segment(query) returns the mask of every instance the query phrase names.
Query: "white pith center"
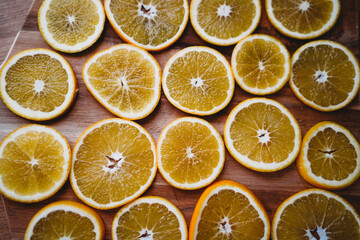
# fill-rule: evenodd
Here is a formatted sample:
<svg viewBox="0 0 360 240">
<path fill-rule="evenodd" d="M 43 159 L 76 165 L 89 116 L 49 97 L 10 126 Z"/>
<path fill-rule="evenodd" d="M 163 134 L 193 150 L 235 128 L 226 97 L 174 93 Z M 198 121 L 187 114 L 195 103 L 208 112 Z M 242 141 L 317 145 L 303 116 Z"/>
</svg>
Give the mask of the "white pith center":
<svg viewBox="0 0 360 240">
<path fill-rule="evenodd" d="M 106 156 L 108 160 L 108 162 L 106 166 L 105 167 L 104 165 L 102 170 L 106 172 L 115 173 L 119 168 L 120 170 L 121 166 L 125 159 L 123 155 L 117 151 L 113 153 L 109 156 Z M 113 160 L 110 160 L 111 159 Z"/>
<path fill-rule="evenodd" d="M 204 82 L 201 78 L 197 77 L 199 78 L 195 78 L 191 79 L 191 84 L 195 87 L 201 87 L 204 83 Z"/>
<path fill-rule="evenodd" d="M 157 10 L 154 5 L 153 7 L 151 4 L 147 5 L 140 3 L 138 5 L 138 14 L 143 17 L 145 18 L 152 19 L 156 16 L 157 16 L 156 11 L 157 13 Z"/>
<path fill-rule="evenodd" d="M 70 15 L 66 18 L 68 18 L 68 21 L 71 25 L 74 21 L 75 23 L 75 17 L 71 15 Z"/>
<path fill-rule="evenodd" d="M 300 5 L 300 7 L 299 5 L 300 10 L 304 11 L 308 10 L 310 6 L 309 2 L 305 1 L 303 1 Z"/>
<path fill-rule="evenodd" d="M 125 76 L 121 76 L 123 77 L 120 77 L 119 81 L 121 86 L 128 90 L 129 88 L 127 81 L 127 78 Z"/>
<path fill-rule="evenodd" d="M 62 237 L 58 240 L 71 240 L 71 238 L 69 237 Z"/>
<path fill-rule="evenodd" d="M 263 66 L 263 62 L 260 61 L 259 64 L 259 68 L 261 71 L 265 69 L 264 64 Z"/>
<path fill-rule="evenodd" d="M 218 16 L 221 17 L 228 17 L 232 11 L 231 8 L 232 7 L 225 4 L 222 4 L 218 7 L 217 12 Z"/>
<path fill-rule="evenodd" d="M 36 159 L 31 159 L 31 161 L 29 163 L 31 166 L 38 165 L 38 160 Z"/>
<path fill-rule="evenodd" d="M 153 240 L 153 232 L 150 230 L 146 229 L 143 229 L 139 232 L 140 236 L 138 238 L 141 240 Z"/>
<path fill-rule="evenodd" d="M 317 227 L 315 231 L 312 232 L 317 232 L 315 233 L 319 236 L 315 237 L 308 228 L 307 232 L 306 230 L 306 235 L 309 239 L 310 240 L 327 240 L 329 239 L 326 234 L 326 230 L 321 227 Z"/>
<path fill-rule="evenodd" d="M 261 129 L 257 131 L 258 136 L 257 134 L 257 136 L 259 140 L 259 142 L 263 144 L 267 144 L 270 140 L 270 134 L 267 130 L 263 129 Z"/>
<path fill-rule="evenodd" d="M 39 93 L 43 91 L 44 89 L 45 84 L 44 81 L 40 80 L 36 80 L 34 84 L 34 89 L 36 93 Z"/>
<path fill-rule="evenodd" d="M 193 152 L 192 154 L 192 148 L 190 147 L 189 146 L 186 150 L 186 155 L 187 153 L 186 157 L 191 159 L 192 158 L 195 156 Z"/>
<path fill-rule="evenodd" d="M 319 83 L 323 83 L 327 81 L 328 79 L 328 75 L 326 71 L 320 71 L 320 70 L 316 72 L 315 75 L 315 81 Z"/>
<path fill-rule="evenodd" d="M 229 224 L 229 220 L 226 216 L 225 218 L 221 220 L 219 224 L 219 228 L 221 232 L 221 233 L 226 234 L 227 234 L 231 233 L 232 229 L 231 231 L 231 225 Z"/>
</svg>

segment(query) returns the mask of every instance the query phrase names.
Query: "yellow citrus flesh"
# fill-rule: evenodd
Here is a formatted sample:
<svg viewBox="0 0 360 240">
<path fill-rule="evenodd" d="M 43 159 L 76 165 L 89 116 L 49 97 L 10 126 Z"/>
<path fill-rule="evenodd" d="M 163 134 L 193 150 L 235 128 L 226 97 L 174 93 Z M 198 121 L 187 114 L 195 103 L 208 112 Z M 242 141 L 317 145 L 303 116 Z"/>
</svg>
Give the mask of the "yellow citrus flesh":
<svg viewBox="0 0 360 240">
<path fill-rule="evenodd" d="M 59 201 L 50 204 L 41 209 L 31 220 L 27 228 L 24 239 L 26 240 L 55 239 L 77 239 L 98 240 L 102 240 L 104 237 L 104 225 L 100 216 L 92 209 L 80 203 L 68 201 Z"/>
<path fill-rule="evenodd" d="M 69 174 L 71 161 L 70 158 L 70 147 L 67 141 L 59 132 L 52 128 L 46 126 L 31 124 L 17 129 L 6 137 L 1 143 L 0 148 L 0 192 L 6 197 L 16 201 L 25 202 L 37 202 L 45 199 L 56 193 L 64 184 Z"/>
<path fill-rule="evenodd" d="M 304 138 L 301 151 L 297 163 L 299 171 L 306 181 L 316 186 L 331 189 L 339 189 L 351 185 L 360 175 L 360 149 L 359 144 L 354 136 L 346 129 L 340 125 L 332 122 L 321 122 L 312 127 L 307 133 Z"/>
<path fill-rule="evenodd" d="M 104 0 L 105 11 L 110 23 L 119 36 L 125 41 L 151 51 L 159 51 L 173 44 L 182 34 L 187 24 L 189 12 L 187 0 L 143 0 L 139 1 L 131 0 Z"/>
<path fill-rule="evenodd" d="M 231 68 L 225 57 L 218 52 L 208 47 L 195 46 L 186 48 L 175 54 L 167 63 L 164 69 L 162 86 L 167 99 L 177 108 L 188 113 L 199 115 L 208 115 L 216 113 L 227 106 L 231 99 L 234 91 L 234 82 L 231 71 Z"/>
<path fill-rule="evenodd" d="M 120 206 L 134 199 L 140 195 L 149 187 L 155 176 L 156 172 L 156 158 L 155 145 L 149 133 L 139 125 L 131 121 L 119 119 L 106 119 L 92 125 L 80 136 L 75 145 L 73 152 L 73 156 L 72 169 L 70 178 L 73 189 L 77 196 L 86 203 L 91 206 L 100 209 L 108 209 Z"/>
<path fill-rule="evenodd" d="M 83 51 L 95 43 L 100 36 L 104 28 L 105 16 L 104 10 L 100 0 L 75 0 L 71 1 L 65 0 L 44 0 L 39 10 L 38 17 L 38 21 L 39 29 L 43 37 L 48 44 L 55 49 L 64 52 L 71 53 Z"/>
<path fill-rule="evenodd" d="M 11 111 L 20 116 L 31 120 L 42 121 L 55 118 L 64 113 L 71 105 L 75 97 L 77 85 L 74 73 L 66 60 L 60 55 L 52 51 L 44 49 L 29 49 L 19 53 L 7 61 L 1 71 L 0 80 L 0 84 L 1 96 L 4 102 Z"/>
<path fill-rule="evenodd" d="M 354 240 L 360 238 L 360 219 L 358 214 L 354 208 L 344 199 L 338 195 L 321 189 L 308 189 L 298 193 L 285 200 L 276 211 L 272 225 L 272 240 L 279 240 L 312 239 L 336 239 L 341 240 L 345 239 Z"/>
<path fill-rule="evenodd" d="M 286 48 L 282 43 L 282 42 L 275 38 L 267 35 L 259 34 L 254 34 L 240 41 L 234 49 L 231 62 L 234 75 L 237 82 L 241 88 L 250 93 L 260 95 L 271 94 L 281 89 L 286 83 L 290 76 L 290 55 Z"/>
<path fill-rule="evenodd" d="M 158 145 L 158 163 L 159 169 L 164 178 L 173 186 L 182 189 L 197 189 L 206 186 L 216 179 L 223 167 L 225 159 L 224 154 L 224 145 L 221 136 L 211 124 L 202 119 L 191 117 L 187 117 L 177 119 L 164 128 L 159 138 Z"/>
<path fill-rule="evenodd" d="M 282 105 L 276 101 L 264 98 L 254 98 L 241 102 L 238 106 L 233 109 L 225 123 L 224 135 L 225 143 L 229 151 L 236 160 L 245 166 L 256 171 L 267 172 L 276 171 L 285 168 L 293 162 L 299 153 L 301 142 L 301 134 L 299 126 L 296 120 L 288 110 Z"/>
<path fill-rule="evenodd" d="M 127 239 L 162 239 L 183 240 L 187 240 L 187 229 L 185 220 L 182 214 L 178 208 L 166 199 L 159 197 L 148 196 L 150 197 L 143 197 L 138 199 L 119 210 L 114 219 L 112 226 L 112 236 L 114 240 Z"/>
<path fill-rule="evenodd" d="M 296 51 L 292 58 L 292 75 L 290 81 L 290 85 L 295 94 L 302 102 L 315 109 L 322 111 L 332 111 L 337 110 L 349 104 L 355 97 L 359 89 L 360 82 L 359 65 L 355 57 L 351 51 L 344 46 L 335 42 L 323 40 L 309 42 Z"/>
<path fill-rule="evenodd" d="M 242 185 L 236 182 L 228 180 L 223 180 L 213 184 L 204 191 L 196 205 L 190 224 L 189 233 L 189 240 L 199 240 L 212 239 L 216 240 L 225 239 L 251 240 L 262 239 L 262 240 L 269 239 L 270 233 L 270 225 L 268 217 L 264 208 L 261 203 L 251 191 Z"/>
<path fill-rule="evenodd" d="M 190 14 L 191 22 L 195 30 L 202 39 L 213 44 L 225 46 L 231 45 L 236 43 L 240 40 L 253 32 L 259 23 L 261 14 L 261 4 L 259 0 L 244 0 L 240 1 L 234 0 L 191 0 Z"/>
<path fill-rule="evenodd" d="M 294 0 L 290 1 L 274 0 L 266 0 L 266 9 L 270 22 L 282 33 L 290 37 L 300 39 L 308 39 L 317 37 L 325 33 L 333 27 L 340 14 L 340 0 L 328 0 L 324 1 L 320 0 Z"/>
<path fill-rule="evenodd" d="M 134 46 L 125 44 L 115 46 L 96 54 L 87 61 L 83 69 L 83 79 L 88 89 L 99 102 L 115 115 L 128 119 L 140 119 L 145 117 L 151 113 L 155 108 L 160 98 L 160 94 L 161 70 L 159 65 L 155 58 L 146 51 Z"/>
</svg>

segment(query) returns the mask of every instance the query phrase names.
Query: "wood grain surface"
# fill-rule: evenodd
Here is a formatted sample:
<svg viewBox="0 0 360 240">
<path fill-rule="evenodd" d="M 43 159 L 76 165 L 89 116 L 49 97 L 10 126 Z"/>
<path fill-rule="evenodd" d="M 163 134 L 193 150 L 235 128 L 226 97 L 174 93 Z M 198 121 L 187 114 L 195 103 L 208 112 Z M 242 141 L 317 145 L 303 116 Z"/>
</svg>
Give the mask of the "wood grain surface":
<svg viewBox="0 0 360 240">
<path fill-rule="evenodd" d="M 72 108 L 63 116 L 55 120 L 42 123 L 51 126 L 63 133 L 72 147 L 77 139 L 86 128 L 97 121 L 114 116 L 98 103 L 85 87 L 81 75 L 83 64 L 93 54 L 116 44 L 122 43 L 121 39 L 117 36 L 106 20 L 104 32 L 100 38 L 93 46 L 81 53 L 73 54 L 61 54 L 68 60 L 76 74 L 79 85 L 79 92 Z M 226 160 L 224 168 L 218 179 L 230 179 L 242 183 L 254 192 L 262 202 L 271 220 L 277 208 L 286 198 L 299 191 L 313 187 L 302 179 L 294 164 L 281 171 L 273 173 L 261 173 L 250 170 L 237 163 L 226 151 Z M 267 97 L 278 101 L 286 106 L 294 114 L 300 125 L 303 136 L 315 123 L 326 120 L 335 121 L 349 129 L 359 141 L 360 137 L 360 110 L 359 95 L 347 108 L 331 113 L 322 113 L 307 107 L 294 96 L 288 84 L 278 92 Z M 33 215 L 41 208 L 50 202 L 65 199 L 81 202 L 73 193 L 68 181 L 63 188 L 52 197 L 39 203 L 31 204 L 24 204 L 5 199 L 4 202 L 12 239 L 22 239 L 28 223 Z M 355 0 L 343 0 L 340 18 L 334 27 L 326 34 L 319 38 L 337 41 L 347 46 L 359 57 L 359 2 Z M 198 199 L 204 189 L 189 191 L 180 190 L 170 186 L 158 172 L 154 182 L 144 195 L 156 195 L 164 197 L 173 202 L 182 212 L 189 224 L 193 210 Z M 152 114 L 146 118 L 137 122 L 147 129 L 156 141 L 164 127 L 174 119 L 189 115 L 172 106 L 163 94 L 159 104 Z M 37 25 L 37 12 L 42 0 L 35 0 L 29 15 L 10 54 L 13 55 L 24 49 L 41 47 L 51 49 L 42 38 Z M 163 68 L 168 59 L 176 52 L 187 46 L 200 45 L 208 46 L 218 49 L 229 61 L 234 46 L 226 47 L 219 47 L 207 44 L 198 37 L 189 22 L 182 37 L 171 47 L 161 52 L 153 54 Z M 214 115 L 203 118 L 211 123 L 222 134 L 225 121 L 229 113 L 239 102 L 256 96 L 247 93 L 236 86 L 233 99 L 225 109 Z M 33 122 L 24 119 L 14 114 L 1 102 L 0 107 L 0 139 L 19 127 Z M 307 41 L 290 39 L 282 35 L 271 26 L 263 9 L 260 25 L 255 32 L 269 34 L 278 38 L 286 45 L 291 53 Z M 344 190 L 334 191 L 346 199 L 360 212 L 360 180 Z M 102 217 L 106 226 L 106 239 L 111 239 L 111 223 L 118 209 L 103 211 L 96 210 Z"/>
</svg>

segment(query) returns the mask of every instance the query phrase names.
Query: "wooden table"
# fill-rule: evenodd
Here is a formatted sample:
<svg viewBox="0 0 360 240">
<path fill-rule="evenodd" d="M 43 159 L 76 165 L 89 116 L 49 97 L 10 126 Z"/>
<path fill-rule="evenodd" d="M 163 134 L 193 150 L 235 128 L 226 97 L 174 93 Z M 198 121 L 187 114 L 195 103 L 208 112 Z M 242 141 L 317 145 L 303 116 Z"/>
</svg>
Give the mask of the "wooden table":
<svg viewBox="0 0 360 240">
<path fill-rule="evenodd" d="M 69 62 L 75 71 L 79 86 L 79 93 L 74 105 L 69 112 L 59 119 L 43 123 L 57 129 L 65 135 L 72 146 L 81 133 L 90 125 L 100 120 L 114 116 L 99 104 L 88 91 L 82 81 L 81 70 L 84 63 L 92 54 L 101 50 L 122 42 L 113 30 L 107 21 L 104 31 L 98 42 L 86 51 L 76 54 L 62 54 Z M 226 151 L 226 161 L 224 169 L 218 179 L 230 179 L 240 182 L 252 190 L 261 200 L 271 219 L 278 206 L 288 197 L 296 192 L 313 187 L 303 180 L 297 171 L 295 163 L 281 171 L 273 173 L 258 173 L 241 166 Z M 42 0 L 35 0 L 28 17 L 26 18 L 33 0 L 0 0 L 0 63 L 5 58 L 18 31 L 21 27 L 21 31 L 11 52 L 10 56 L 24 49 L 39 47 L 51 49 L 42 38 L 37 28 L 37 12 Z M 346 127 L 360 140 L 360 108 L 359 95 L 347 108 L 331 113 L 321 113 L 306 106 L 295 97 L 288 84 L 282 90 L 267 97 L 277 100 L 289 108 L 299 122 L 303 136 L 311 126 L 320 121 L 328 120 L 337 122 Z M 22 239 L 28 223 L 35 212 L 47 204 L 56 200 L 67 199 L 81 202 L 74 194 L 68 181 L 63 188 L 51 198 L 37 204 L 22 204 L 2 198 L 0 205 L 0 239 Z M 337 41 L 347 46 L 359 57 L 359 0 L 342 0 L 342 9 L 340 18 L 333 29 L 320 38 Z M 145 195 L 157 195 L 165 197 L 178 206 L 185 216 L 187 223 L 189 223 L 196 202 L 204 189 L 192 191 L 186 191 L 175 189 L 165 182 L 162 176 L 158 173 L 152 186 L 146 191 Z M 144 119 L 137 122 L 146 128 L 156 141 L 163 128 L 172 120 L 187 115 L 171 105 L 163 94 L 159 104 L 151 115 Z M 182 37 L 170 48 L 154 55 L 163 69 L 167 60 L 176 52 L 185 47 L 193 45 L 206 45 L 217 49 L 230 59 L 233 47 L 218 47 L 207 44 L 198 37 L 189 23 Z M 228 107 L 213 116 L 203 117 L 214 125 L 222 135 L 225 120 L 230 112 L 239 102 L 255 96 L 248 94 L 236 86 L 234 96 Z M 14 115 L 1 101 L 0 106 L 0 140 L 16 128 L 32 122 Z M 283 36 L 271 26 L 263 9 L 260 25 L 255 32 L 269 34 L 278 38 L 286 45 L 291 53 L 307 41 L 294 40 Z M 335 192 L 346 198 L 360 213 L 360 179 L 354 184 L 346 189 Z M 106 239 L 110 239 L 110 227 L 113 218 L 118 209 L 104 211 L 97 211 L 102 217 L 106 226 Z M 21 25 L 26 17 L 25 24 Z"/>
</svg>

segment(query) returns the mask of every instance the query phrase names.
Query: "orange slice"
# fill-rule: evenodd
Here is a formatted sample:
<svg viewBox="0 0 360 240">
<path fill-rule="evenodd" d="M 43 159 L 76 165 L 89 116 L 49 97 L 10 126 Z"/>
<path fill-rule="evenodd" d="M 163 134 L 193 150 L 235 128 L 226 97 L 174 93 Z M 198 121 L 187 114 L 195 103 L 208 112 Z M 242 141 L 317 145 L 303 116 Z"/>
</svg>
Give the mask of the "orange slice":
<svg viewBox="0 0 360 240">
<path fill-rule="evenodd" d="M 112 113 L 120 117 L 128 119 L 140 119 L 149 115 L 155 108 L 159 101 L 161 92 L 161 70 L 159 64 L 153 56 L 143 49 L 127 44 L 120 44 L 95 54 L 85 63 L 82 73 L 84 81 L 88 89 L 99 102 Z"/>
<path fill-rule="evenodd" d="M 185 219 L 179 209 L 169 201 L 161 197 L 151 196 L 142 197 L 125 206 L 120 209 L 113 220 L 112 229 L 112 237 L 114 240 L 129 239 L 138 239 L 142 240 L 153 239 L 162 239 L 183 240 L 187 240 L 187 228 Z"/>
<path fill-rule="evenodd" d="M 87 204 L 95 208 L 102 209 L 109 209 L 118 207 L 127 203 L 135 199 L 139 196 L 151 185 L 156 173 L 156 159 L 155 144 L 149 133 L 137 123 L 131 121 L 114 118 L 103 120 L 89 127 L 80 137 L 77 141 L 74 147 L 72 159 L 72 170 L 70 176 L 71 185 L 76 195 Z"/>
<path fill-rule="evenodd" d="M 292 58 L 292 75 L 290 79 L 290 84 L 291 88 L 295 94 L 302 102 L 311 107 L 320 111 L 334 111 L 344 107 L 352 101 L 358 93 L 360 85 L 360 75 L 359 64 L 354 54 L 346 47 L 338 43 L 325 40 L 318 40 L 306 44 L 299 48 L 294 54 Z"/>
<path fill-rule="evenodd" d="M 204 191 L 197 203 L 190 223 L 189 234 L 189 240 L 222 239 L 233 239 L 246 240 L 250 239 L 259 240 L 265 240 L 270 238 L 270 223 L 266 211 L 256 196 L 248 189 L 244 186 L 236 182 L 229 180 L 222 180 L 213 184 Z"/>
<path fill-rule="evenodd" d="M 8 108 L 16 114 L 27 119 L 38 121 L 43 121 L 53 119 L 61 115 L 69 109 L 75 99 L 77 88 L 77 82 L 73 70 L 67 61 L 59 54 L 46 49 L 29 49 L 19 53 L 8 60 L 4 65 L 0 74 L 0 96 Z"/>
<path fill-rule="evenodd" d="M 300 173 L 305 180 L 314 185 L 322 188 L 333 189 L 338 189 L 346 187 L 350 185 L 358 179 L 360 175 L 360 147 L 358 142 L 349 130 L 338 124 L 331 122 L 320 122 L 311 128 L 305 135 L 297 164 Z"/>
<path fill-rule="evenodd" d="M 104 0 L 105 11 L 111 25 L 115 31 L 123 40 L 127 42 L 151 51 L 159 51 L 168 47 L 176 41 L 182 34 L 186 26 L 189 17 L 188 0 L 159 0 L 153 1 L 143 0 L 139 1 L 127 0 Z"/>
<path fill-rule="evenodd" d="M 275 240 L 302 239 L 336 239 L 340 240 L 351 239 L 360 239 L 360 217 L 354 208 L 347 201 L 337 194 L 320 189 L 308 189 L 295 194 L 284 201 L 277 210 L 272 223 L 271 238 Z"/>
<path fill-rule="evenodd" d="M 13 200 L 21 202 L 38 202 L 48 198 L 57 192 L 63 186 L 67 179 L 70 171 L 71 160 L 70 158 L 71 152 L 69 144 L 63 135 L 53 128 L 41 125 L 34 124 L 30 124 L 17 129 L 4 138 L 0 145 L 0 192 L 6 197 Z"/>
<path fill-rule="evenodd" d="M 236 160 L 243 165 L 251 169 L 262 172 L 269 172 L 281 170 L 291 164 L 296 158 L 299 152 L 301 144 L 301 133 L 300 128 L 296 120 L 286 107 L 275 101 L 264 98 L 253 98 L 244 101 L 235 107 L 229 115 L 226 121 L 224 131 L 224 138 L 227 149 Z"/>
<path fill-rule="evenodd" d="M 99 240 L 103 240 L 105 231 L 103 222 L 100 216 L 92 209 L 80 203 L 69 201 L 58 201 L 47 205 L 34 215 L 27 228 L 24 239 L 26 240 L 41 239 L 59 239 L 63 240 L 74 239 Z"/>
</svg>

